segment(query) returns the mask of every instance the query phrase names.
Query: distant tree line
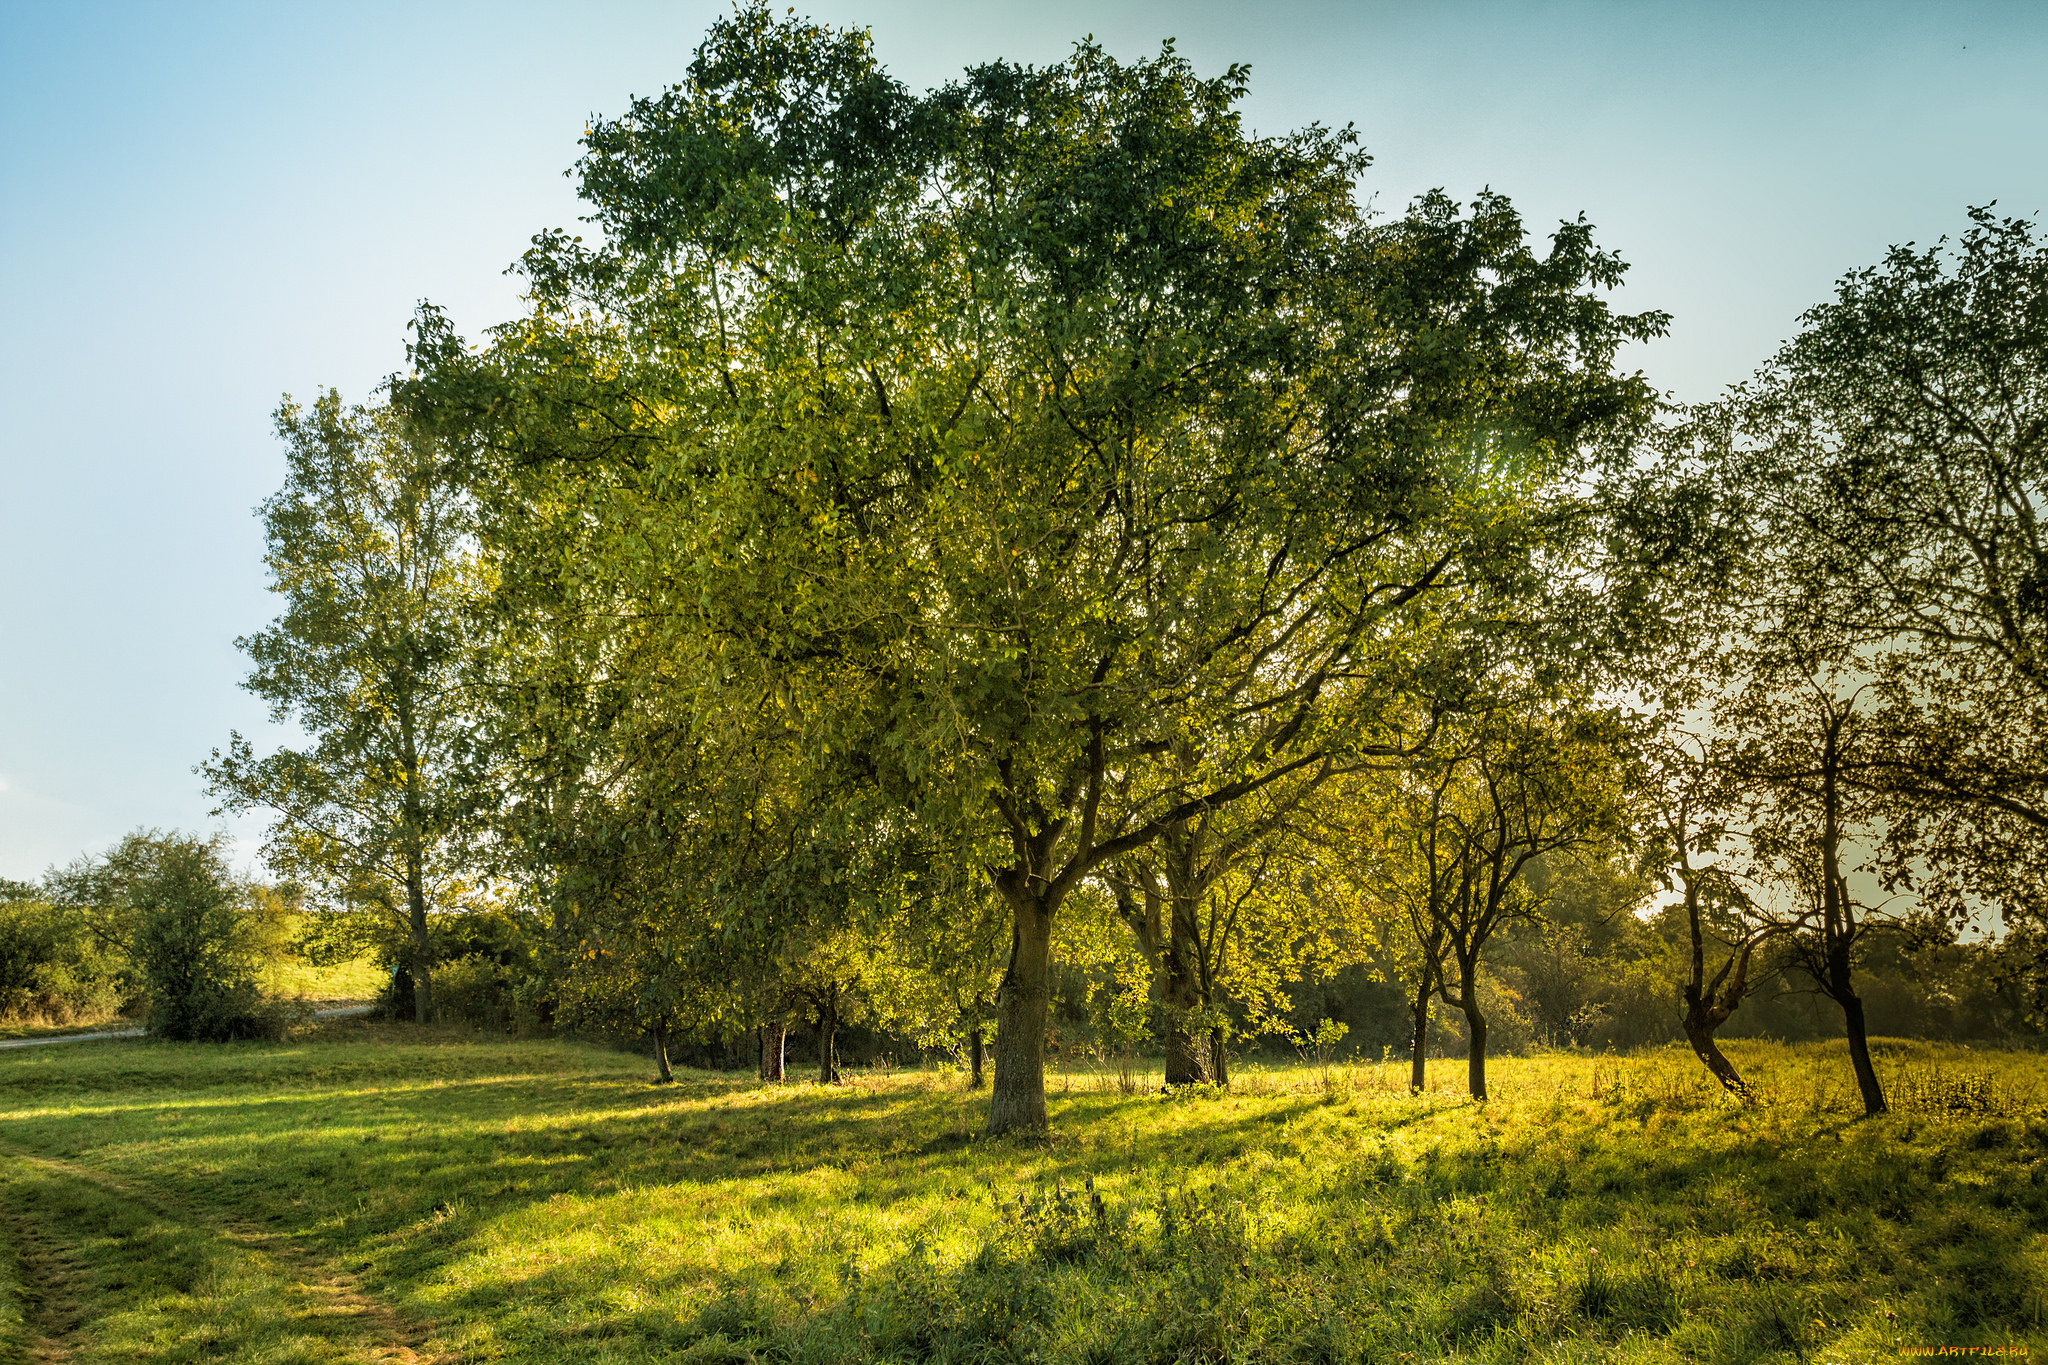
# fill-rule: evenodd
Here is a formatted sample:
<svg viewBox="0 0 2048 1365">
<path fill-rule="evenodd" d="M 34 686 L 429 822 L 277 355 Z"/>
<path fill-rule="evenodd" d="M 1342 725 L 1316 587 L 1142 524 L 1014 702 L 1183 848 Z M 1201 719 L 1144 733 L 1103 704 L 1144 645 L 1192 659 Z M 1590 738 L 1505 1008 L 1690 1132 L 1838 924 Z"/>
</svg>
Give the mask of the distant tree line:
<svg viewBox="0 0 2048 1365">
<path fill-rule="evenodd" d="M 992 1132 L 1043 1128 L 1046 1060 L 1082 1045 L 1112 1067 L 1155 1049 L 1169 1086 L 1227 1083 L 1230 1051 L 1266 1039 L 1411 1057 L 1463 1052 L 1478 1097 L 1491 1050 L 1686 1041 L 1734 1096 L 1748 1088 L 1715 1039 L 1724 1031 L 1846 1035 L 1865 1108 L 1884 1109 L 1871 1028 L 2038 1038 L 2048 819 L 2048 560 L 2035 519 L 2048 453 L 2048 258 L 2030 223 L 1975 209 L 1964 235 L 1851 274 L 1756 377 L 1705 407 L 1676 407 L 1615 359 L 1667 323 L 1607 306 L 1625 266 L 1573 221 L 1537 247 L 1505 198 L 1426 195 L 1395 216 L 1360 207 L 1365 158 L 1348 129 L 1255 136 L 1239 120 L 1245 70 L 1204 79 L 1173 51 L 1126 65 L 1090 43 L 1045 69 L 992 63 L 919 96 L 878 67 L 867 38 L 747 6 L 715 25 L 682 83 L 588 129 L 578 173 L 597 239 L 543 232 L 523 259 L 527 311 L 470 344 L 430 307 L 417 316 L 409 366 L 370 406 L 283 406 L 288 482 L 262 510 L 283 614 L 250 641 L 251 687 L 310 740 L 263 756 L 237 735 L 204 769 L 225 807 L 271 812 L 270 864 L 304 893 L 334 951 L 374 947 L 405 982 L 396 1010 L 536 1028 L 605 1028 L 734 1059 L 781 1078 L 791 1029 L 809 1032 L 824 1081 L 850 1046 L 949 1050 L 991 1084 Z"/>
</svg>

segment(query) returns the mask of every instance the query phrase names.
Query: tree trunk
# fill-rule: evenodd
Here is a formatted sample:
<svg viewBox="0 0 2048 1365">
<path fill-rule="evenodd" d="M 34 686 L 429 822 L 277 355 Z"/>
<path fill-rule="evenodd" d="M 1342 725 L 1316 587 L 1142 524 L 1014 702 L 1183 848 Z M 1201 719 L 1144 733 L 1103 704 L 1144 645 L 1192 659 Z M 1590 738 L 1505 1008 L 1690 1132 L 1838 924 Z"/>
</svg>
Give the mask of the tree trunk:
<svg viewBox="0 0 2048 1365">
<path fill-rule="evenodd" d="M 1426 1053 L 1430 1003 L 1434 973 L 1426 969 L 1416 992 L 1412 1012 L 1411 1093 L 1420 1094 L 1426 1089 Z"/>
<path fill-rule="evenodd" d="M 998 1029 L 994 1047 L 994 1072 L 988 1124 L 989 1134 L 1042 1133 L 1048 1125 L 1044 1086 L 1044 1052 L 1050 993 L 1050 953 L 1051 911 L 1035 899 L 1012 898 L 1013 942 L 1010 961 L 996 998 Z"/>
<path fill-rule="evenodd" d="M 821 1005 L 820 1012 L 818 1052 L 819 1064 L 819 1079 L 821 1084 L 833 1084 L 839 1080 L 836 1058 L 836 1001 Z"/>
<path fill-rule="evenodd" d="M 1825 991 L 1842 1008 L 1852 1064 L 1867 1117 L 1886 1112 L 1888 1108 L 1869 1053 L 1863 1003 L 1853 987 L 1852 953 L 1860 931 L 1855 920 L 1855 906 L 1840 868 L 1840 796 L 1837 776 L 1842 760 L 1842 733 L 1848 717 L 1847 709 L 1831 714 L 1824 736 L 1822 779 L 1823 818 L 1821 856 Z"/>
<path fill-rule="evenodd" d="M 1192 1029 L 1185 1022 L 1186 1015 L 1181 1013 L 1179 1025 L 1169 1025 L 1166 1031 L 1164 1055 L 1165 1083 L 1167 1087 L 1206 1084 L 1211 1078 L 1208 1037 Z"/>
<path fill-rule="evenodd" d="M 983 1028 L 978 1025 L 971 1030 L 969 1038 L 970 1088 L 979 1090 L 985 1085 L 984 1068 L 984 1059 L 985 1045 Z"/>
<path fill-rule="evenodd" d="M 1714 1035 L 1714 1026 L 1704 1015 L 1704 1010 L 1689 1007 L 1683 1026 L 1686 1036 L 1697 1056 L 1729 1093 L 1744 1101 L 1751 1099 L 1751 1092 L 1737 1070 L 1720 1050 Z"/>
<path fill-rule="evenodd" d="M 673 1082 L 674 1078 L 667 1052 L 667 1030 L 665 1022 L 657 1022 L 651 1030 L 654 1050 L 659 1072 L 659 1081 L 664 1084 Z"/>
<path fill-rule="evenodd" d="M 1161 998 L 1166 1020 L 1164 1069 L 1166 1087 L 1209 1083 L 1212 1079 L 1208 1038 L 1189 1024 L 1191 1016 L 1200 1009 L 1201 997 L 1198 969 L 1202 948 L 1194 901 L 1177 893 L 1171 897 L 1170 927 L 1165 947 Z"/>
<path fill-rule="evenodd" d="M 760 1027 L 760 1078 L 765 1081 L 779 1082 L 785 1080 L 785 1068 L 787 1025 L 779 1021 L 768 1021 Z"/>
<path fill-rule="evenodd" d="M 1229 1085 L 1225 1041 L 1225 1029 L 1220 1025 L 1212 1028 L 1210 1036 L 1210 1058 L 1213 1072 L 1214 1084 L 1220 1087 Z"/>
<path fill-rule="evenodd" d="M 1472 1098 L 1482 1100 L 1487 1099 L 1486 1076 L 1486 1022 L 1476 1002 L 1476 992 L 1469 973 L 1462 984 L 1460 1004 L 1468 1025 L 1468 1089 Z"/>
<path fill-rule="evenodd" d="M 1887 1112 L 1888 1106 L 1870 1055 L 1863 1004 L 1859 996 L 1845 990 L 1838 998 L 1845 1015 L 1845 1023 L 1852 1063 L 1867 1117 Z"/>
<path fill-rule="evenodd" d="M 420 860 L 415 856 L 407 859 L 406 888 L 408 903 L 409 936 L 416 1022 L 425 1025 L 432 1021 L 432 954 L 428 928 L 427 909 Z"/>
</svg>

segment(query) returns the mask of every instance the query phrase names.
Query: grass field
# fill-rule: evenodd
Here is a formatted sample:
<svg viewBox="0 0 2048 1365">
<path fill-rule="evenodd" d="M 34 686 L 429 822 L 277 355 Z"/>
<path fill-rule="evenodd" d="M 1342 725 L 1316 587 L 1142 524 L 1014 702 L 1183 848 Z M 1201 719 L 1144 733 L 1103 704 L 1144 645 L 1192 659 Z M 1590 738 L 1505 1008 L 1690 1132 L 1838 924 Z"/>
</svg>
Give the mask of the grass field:
<svg viewBox="0 0 2048 1365">
<path fill-rule="evenodd" d="M 488 1041 L 351 1021 L 289 1045 L 86 1044 L 0 1054 L 1 1333 L 17 1358 L 96 1361 L 522 1360 L 527 1361 L 1865 1360 L 1899 1358 L 1902 1348 L 1970 1345 L 2048 1350 L 2048 1073 L 2042 1058 L 1891 1045 L 1886 1070 L 1909 1113 L 1852 1122 L 1846 1061 L 1830 1049 L 1737 1044 L 1731 1051 L 1762 1083 L 1764 1102 L 1742 1111 L 1708 1094 L 1690 1057 L 1503 1059 L 1491 1104 L 1403 1093 L 1404 1068 L 1247 1069 L 1230 1095 L 1126 1096 L 1094 1077 L 1053 1077 L 1054 1141 L 1036 1147 L 978 1137 L 983 1101 L 951 1073 L 862 1074 L 837 1088 L 701 1074 L 659 1088 L 642 1058 L 571 1043 Z"/>
<path fill-rule="evenodd" d="M 288 999 L 299 998 L 319 1002 L 368 1000 L 380 994 L 387 984 L 387 974 L 371 957 L 365 957 L 324 966 L 316 966 L 295 957 L 282 958 L 265 969 L 260 982 L 267 993 Z"/>
</svg>

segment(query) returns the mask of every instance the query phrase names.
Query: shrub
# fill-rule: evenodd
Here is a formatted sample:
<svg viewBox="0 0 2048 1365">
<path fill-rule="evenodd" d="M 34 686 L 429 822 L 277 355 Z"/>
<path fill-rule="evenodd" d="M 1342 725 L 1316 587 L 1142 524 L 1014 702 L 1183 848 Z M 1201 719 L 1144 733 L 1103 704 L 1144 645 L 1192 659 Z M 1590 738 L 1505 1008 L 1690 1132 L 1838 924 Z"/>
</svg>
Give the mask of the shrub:
<svg viewBox="0 0 2048 1365">
<path fill-rule="evenodd" d="M 13 882 L 0 887 L 0 1017 L 41 1020 L 61 1024 L 100 1018 L 116 1013 L 132 988 L 114 954 L 95 940 L 81 917 L 51 903 L 32 887 Z"/>
<path fill-rule="evenodd" d="M 265 957 L 279 949 L 269 904 L 228 869 L 218 840 L 138 830 L 102 858 L 83 861 L 53 879 L 53 889 L 104 938 L 123 944 L 147 995 L 150 1031 L 169 1039 L 199 1041 L 278 1037 L 302 1013 L 296 1006 L 266 999 L 255 981 Z"/>
<path fill-rule="evenodd" d="M 442 1018 L 489 1030 L 513 1032 L 517 1021 L 517 1003 L 514 996 L 515 978 L 513 969 L 487 953 L 471 953 L 442 964 L 434 976 L 435 1010 Z"/>
</svg>

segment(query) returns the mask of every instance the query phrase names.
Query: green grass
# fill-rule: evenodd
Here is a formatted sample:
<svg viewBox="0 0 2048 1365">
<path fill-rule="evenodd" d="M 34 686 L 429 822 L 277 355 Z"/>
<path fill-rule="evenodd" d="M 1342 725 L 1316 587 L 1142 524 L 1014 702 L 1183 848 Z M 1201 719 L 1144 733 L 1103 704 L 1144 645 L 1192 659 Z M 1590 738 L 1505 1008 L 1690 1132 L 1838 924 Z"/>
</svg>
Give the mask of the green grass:
<svg viewBox="0 0 2048 1365">
<path fill-rule="evenodd" d="M 289 999 L 302 998 L 311 1001 L 365 1001 L 380 995 L 387 983 L 388 974 L 368 956 L 325 966 L 316 966 L 296 957 L 286 957 L 266 967 L 259 982 L 267 993 Z"/>
<path fill-rule="evenodd" d="M 1462 1062 L 1439 1064 L 1444 1091 L 1409 1098 L 1403 1068 L 1246 1069 L 1231 1095 L 1125 1096 L 1094 1076 L 1052 1077 L 1054 1140 L 1038 1147 L 979 1137 L 984 1101 L 951 1073 L 873 1074 L 830 1088 L 697 1074 L 657 1088 L 643 1059 L 566 1043 L 482 1041 L 351 1022 L 297 1044 L 211 1047 L 109 1042 L 0 1055 L 0 1215 L 17 1284 L 0 1324 L 30 1349 L 67 1348 L 78 1361 L 309 1361 L 426 1358 L 586 1361 L 1869 1360 L 1917 1345 L 2048 1346 L 2048 1131 L 2042 1058 L 1893 1045 L 1886 1072 L 1917 1111 L 1858 1123 L 1840 1049 L 1734 1044 L 1765 1098 L 1747 1111 L 1719 1101 L 1690 1057 L 1501 1060 L 1485 1107 L 1455 1095 Z"/>
</svg>

